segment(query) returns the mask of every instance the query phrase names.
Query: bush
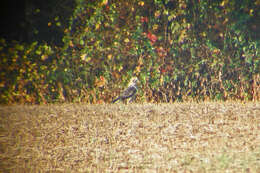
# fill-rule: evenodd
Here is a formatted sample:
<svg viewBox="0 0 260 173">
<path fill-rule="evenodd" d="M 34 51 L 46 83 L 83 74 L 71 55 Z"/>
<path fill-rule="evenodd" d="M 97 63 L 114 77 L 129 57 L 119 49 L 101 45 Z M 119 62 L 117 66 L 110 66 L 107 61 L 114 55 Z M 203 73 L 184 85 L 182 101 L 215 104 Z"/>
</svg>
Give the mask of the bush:
<svg viewBox="0 0 260 173">
<path fill-rule="evenodd" d="M 16 102 L 22 100 L 26 102 L 81 101 L 92 103 L 110 102 L 113 97 L 127 84 L 129 78 L 134 75 L 140 79 L 141 83 L 137 101 L 158 102 L 169 102 L 191 100 L 260 100 L 260 80 L 259 37 L 254 33 L 257 26 L 257 1 L 251 1 L 239 3 L 235 0 L 210 2 L 202 1 L 186 1 L 182 0 L 174 1 L 170 0 L 162 1 L 142 1 L 138 0 L 132 1 L 115 1 L 111 0 L 93 1 L 78 0 L 63 40 L 64 44 L 62 48 L 51 47 L 45 44 L 37 44 L 25 45 L 16 43 L 11 45 L 12 52 L 2 42 L 4 53 L 0 56 L 9 58 L 5 58 L 1 75 L 2 80 L 13 76 L 1 84 L 1 91 L 5 93 L 1 98 L 2 102 Z M 19 58 L 19 64 L 15 63 Z"/>
</svg>

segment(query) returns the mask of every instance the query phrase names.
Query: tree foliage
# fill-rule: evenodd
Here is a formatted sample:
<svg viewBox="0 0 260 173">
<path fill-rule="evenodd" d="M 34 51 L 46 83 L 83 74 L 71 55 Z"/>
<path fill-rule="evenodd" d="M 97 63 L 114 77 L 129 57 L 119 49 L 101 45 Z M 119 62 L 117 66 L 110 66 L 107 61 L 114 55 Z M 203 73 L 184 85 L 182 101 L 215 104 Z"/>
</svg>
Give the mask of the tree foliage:
<svg viewBox="0 0 260 173">
<path fill-rule="evenodd" d="M 63 47 L 52 47 L 45 44 L 34 43 L 29 45 L 15 43 L 7 46 L 3 39 L 1 43 L 1 64 L 2 68 L 1 75 L 1 102 L 28 102 L 81 101 L 93 103 L 109 102 L 127 83 L 129 78 L 135 74 L 141 81 L 138 100 L 150 102 L 170 102 L 188 100 L 226 100 L 230 99 L 247 100 L 260 100 L 260 66 L 258 21 L 260 3 L 256 0 L 239 2 L 235 0 L 211 1 L 197 0 L 166 0 L 162 1 L 156 0 L 151 1 L 147 0 L 105 0 L 95 1 L 77 0 L 72 17 L 70 17 L 68 27 L 64 28 Z"/>
</svg>

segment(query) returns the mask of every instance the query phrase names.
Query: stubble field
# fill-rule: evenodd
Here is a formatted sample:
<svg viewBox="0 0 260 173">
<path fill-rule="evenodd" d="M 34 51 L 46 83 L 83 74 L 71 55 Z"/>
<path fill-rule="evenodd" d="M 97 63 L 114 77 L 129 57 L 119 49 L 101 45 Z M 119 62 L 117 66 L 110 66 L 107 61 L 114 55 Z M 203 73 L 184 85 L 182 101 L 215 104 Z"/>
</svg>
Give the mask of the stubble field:
<svg viewBox="0 0 260 173">
<path fill-rule="evenodd" d="M 229 102 L 224 103 L 214 102 L 204 103 L 145 104 L 105 104 L 101 105 L 73 104 L 38 105 L 28 106 L 24 105 L 10 106 L 0 106 L 0 172 L 76 172 L 205 172 L 260 172 L 260 102 L 241 103 Z"/>
</svg>

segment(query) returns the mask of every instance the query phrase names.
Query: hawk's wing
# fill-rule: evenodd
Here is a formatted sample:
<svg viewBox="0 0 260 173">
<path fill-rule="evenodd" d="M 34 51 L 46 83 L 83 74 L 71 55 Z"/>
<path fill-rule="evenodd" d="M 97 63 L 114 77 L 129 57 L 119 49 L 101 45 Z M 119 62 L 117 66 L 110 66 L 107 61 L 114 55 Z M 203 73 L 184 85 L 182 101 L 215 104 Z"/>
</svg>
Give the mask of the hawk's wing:
<svg viewBox="0 0 260 173">
<path fill-rule="evenodd" d="M 121 95 L 121 99 L 126 99 L 131 97 L 137 92 L 137 88 L 134 86 L 129 86 Z"/>
</svg>

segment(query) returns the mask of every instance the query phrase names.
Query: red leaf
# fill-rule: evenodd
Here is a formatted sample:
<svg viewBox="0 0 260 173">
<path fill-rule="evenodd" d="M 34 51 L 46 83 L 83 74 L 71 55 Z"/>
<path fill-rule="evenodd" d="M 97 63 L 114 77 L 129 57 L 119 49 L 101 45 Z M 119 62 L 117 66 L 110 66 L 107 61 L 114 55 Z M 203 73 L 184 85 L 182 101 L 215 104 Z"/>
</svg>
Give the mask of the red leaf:
<svg viewBox="0 0 260 173">
<path fill-rule="evenodd" d="M 148 22 L 148 18 L 146 17 L 141 17 L 140 21 L 143 23 L 146 22 Z"/>
<path fill-rule="evenodd" d="M 157 36 L 153 34 L 152 34 L 149 32 L 148 31 L 147 37 L 151 42 L 153 45 L 157 40 Z"/>
</svg>

